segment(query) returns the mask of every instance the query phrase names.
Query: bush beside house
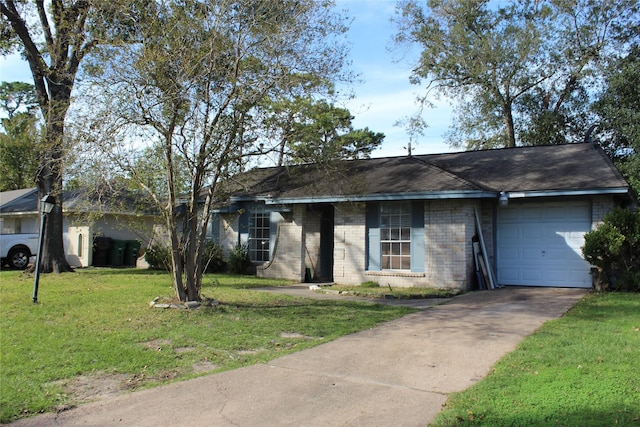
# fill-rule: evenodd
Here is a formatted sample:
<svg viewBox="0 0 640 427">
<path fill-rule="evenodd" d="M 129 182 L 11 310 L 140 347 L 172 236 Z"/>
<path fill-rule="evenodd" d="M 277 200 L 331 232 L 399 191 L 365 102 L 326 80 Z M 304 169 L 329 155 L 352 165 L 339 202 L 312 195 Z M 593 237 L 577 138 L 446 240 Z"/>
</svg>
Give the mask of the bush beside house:
<svg viewBox="0 0 640 427">
<path fill-rule="evenodd" d="M 593 272 L 597 289 L 603 290 L 632 291 L 636 292 L 640 291 L 640 211 L 633 212 L 627 209 L 617 207 L 603 217 L 603 223 L 585 235 L 585 244 L 582 249 L 583 255 L 588 262 L 594 266 Z"/>
<path fill-rule="evenodd" d="M 165 245 L 156 243 L 147 248 L 145 255 L 145 259 L 151 269 L 170 271 L 171 267 L 171 249 Z M 207 242 L 203 259 L 205 266 L 204 272 L 209 273 L 217 273 L 226 271 L 227 264 L 222 248 L 218 243 L 212 242 Z"/>
</svg>

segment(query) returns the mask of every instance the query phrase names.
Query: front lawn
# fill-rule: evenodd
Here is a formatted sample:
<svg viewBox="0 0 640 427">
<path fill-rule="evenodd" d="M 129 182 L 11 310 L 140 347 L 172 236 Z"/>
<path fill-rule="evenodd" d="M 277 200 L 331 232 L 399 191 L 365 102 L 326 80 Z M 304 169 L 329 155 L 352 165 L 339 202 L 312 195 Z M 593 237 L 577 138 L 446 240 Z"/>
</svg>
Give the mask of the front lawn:
<svg viewBox="0 0 640 427">
<path fill-rule="evenodd" d="M 33 276 L 13 271 L 0 271 L 0 422 L 7 422 L 43 411 L 60 410 L 81 402 L 134 389 L 264 362 L 285 354 L 308 348 L 407 314 L 412 309 L 348 301 L 324 301 L 253 291 L 252 287 L 284 285 L 282 281 L 262 280 L 252 277 L 211 275 L 206 277 L 203 296 L 220 300 L 221 305 L 193 310 L 175 309 L 151 309 L 148 304 L 156 297 L 172 296 L 171 279 L 167 273 L 128 269 L 90 269 L 66 274 L 41 276 L 38 303 L 32 304 Z"/>
<path fill-rule="evenodd" d="M 545 323 L 538 332 L 524 339 L 519 346 L 496 364 L 491 375 L 467 390 L 450 396 L 445 407 L 431 426 L 582 426 L 640 426 L 640 294 L 636 293 L 589 294 L 562 318 Z"/>
</svg>

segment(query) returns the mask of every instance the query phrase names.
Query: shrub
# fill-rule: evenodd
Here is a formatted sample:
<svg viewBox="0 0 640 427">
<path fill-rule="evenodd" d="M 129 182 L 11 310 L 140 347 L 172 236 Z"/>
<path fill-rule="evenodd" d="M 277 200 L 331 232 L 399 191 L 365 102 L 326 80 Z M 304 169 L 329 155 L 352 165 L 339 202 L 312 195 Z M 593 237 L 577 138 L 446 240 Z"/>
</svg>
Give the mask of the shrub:
<svg viewBox="0 0 640 427">
<path fill-rule="evenodd" d="M 244 245 L 237 245 L 230 254 L 229 259 L 228 265 L 230 273 L 239 274 L 245 274 L 249 268 L 252 264 L 249 255 L 248 247 L 245 243 Z"/>
<path fill-rule="evenodd" d="M 595 267 L 594 273 L 598 287 L 604 290 L 640 291 L 640 211 L 632 212 L 627 209 L 617 207 L 604 217 L 604 222 L 595 229 L 585 234 L 585 244 L 582 249 L 583 255 L 587 261 Z"/>
<path fill-rule="evenodd" d="M 219 273 L 224 271 L 226 267 L 226 262 L 224 258 L 223 250 L 220 244 L 216 242 L 207 242 L 205 248 L 203 257 L 204 267 L 204 271 L 207 273 Z"/>
<path fill-rule="evenodd" d="M 204 266 L 203 271 L 207 273 L 213 273 L 224 272 L 226 265 L 222 248 L 217 242 L 207 242 L 204 250 L 203 259 Z M 160 244 L 154 244 L 145 252 L 145 259 L 149 264 L 151 269 L 169 271 L 171 268 L 171 249 L 167 246 Z"/>
<path fill-rule="evenodd" d="M 146 251 L 144 256 L 146 261 L 149 265 L 151 269 L 160 270 L 164 270 L 169 271 L 171 268 L 171 253 L 170 248 L 164 245 L 156 243 L 150 246 Z"/>
</svg>

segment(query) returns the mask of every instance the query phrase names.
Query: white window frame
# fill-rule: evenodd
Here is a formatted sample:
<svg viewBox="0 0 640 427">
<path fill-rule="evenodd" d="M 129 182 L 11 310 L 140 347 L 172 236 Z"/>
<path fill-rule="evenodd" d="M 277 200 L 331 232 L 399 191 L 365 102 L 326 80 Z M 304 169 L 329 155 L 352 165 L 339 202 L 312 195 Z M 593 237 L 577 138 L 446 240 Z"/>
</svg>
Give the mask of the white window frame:
<svg viewBox="0 0 640 427">
<path fill-rule="evenodd" d="M 270 213 L 261 207 L 257 207 L 250 210 L 249 224 L 248 245 L 249 256 L 252 262 L 261 263 L 270 261 Z"/>
<path fill-rule="evenodd" d="M 379 226 L 380 232 L 380 242 L 381 270 L 396 270 L 411 271 L 411 203 L 382 203 L 380 206 Z"/>
</svg>

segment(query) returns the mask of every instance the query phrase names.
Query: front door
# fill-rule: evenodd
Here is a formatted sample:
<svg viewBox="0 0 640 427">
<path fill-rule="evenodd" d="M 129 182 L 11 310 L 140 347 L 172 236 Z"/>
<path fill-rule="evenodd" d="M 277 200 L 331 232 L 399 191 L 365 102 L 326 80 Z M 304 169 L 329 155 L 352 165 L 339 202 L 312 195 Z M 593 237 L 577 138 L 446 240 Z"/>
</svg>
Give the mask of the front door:
<svg viewBox="0 0 640 427">
<path fill-rule="evenodd" d="M 317 280 L 325 282 L 333 282 L 333 263 L 334 259 L 333 255 L 334 251 L 334 208 L 332 204 L 327 204 L 321 206 L 320 217 L 321 222 L 320 227 L 320 267 L 319 276 Z"/>
</svg>

